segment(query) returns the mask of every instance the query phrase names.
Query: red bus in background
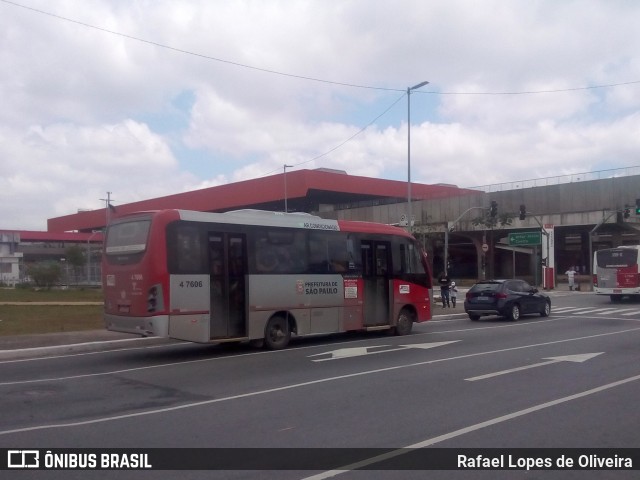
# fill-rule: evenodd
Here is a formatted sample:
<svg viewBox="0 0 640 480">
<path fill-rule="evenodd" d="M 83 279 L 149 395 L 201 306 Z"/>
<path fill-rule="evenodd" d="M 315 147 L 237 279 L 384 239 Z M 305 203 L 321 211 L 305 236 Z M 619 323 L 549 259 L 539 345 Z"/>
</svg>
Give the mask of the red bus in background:
<svg viewBox="0 0 640 480">
<path fill-rule="evenodd" d="M 599 250 L 594 253 L 593 281 L 595 293 L 601 295 L 609 295 L 612 302 L 618 302 L 625 296 L 631 296 L 640 297 L 640 276 L 639 261 L 640 245 L 629 245 Z"/>
<path fill-rule="evenodd" d="M 329 220 L 307 214 L 245 210 L 223 213 L 208 213 L 180 210 L 164 210 L 127 215 L 113 220 L 107 229 L 102 269 L 105 300 L 104 318 L 107 329 L 149 336 L 160 336 L 202 343 L 249 341 L 275 349 L 285 348 L 292 336 L 363 330 L 390 330 L 399 335 L 410 334 L 413 323 L 431 319 L 432 279 L 423 249 L 413 237 L 401 228 L 376 223 Z"/>
</svg>

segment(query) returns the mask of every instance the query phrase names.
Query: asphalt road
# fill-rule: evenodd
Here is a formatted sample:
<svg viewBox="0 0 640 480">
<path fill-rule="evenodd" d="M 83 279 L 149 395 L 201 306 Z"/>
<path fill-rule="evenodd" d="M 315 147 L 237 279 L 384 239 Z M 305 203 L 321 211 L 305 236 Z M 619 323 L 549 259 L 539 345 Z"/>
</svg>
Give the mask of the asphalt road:
<svg viewBox="0 0 640 480">
<path fill-rule="evenodd" d="M 551 317 L 530 316 L 514 323 L 494 317 L 471 323 L 465 315 L 437 307 L 434 320 L 414 327 L 414 334 L 402 338 L 378 334 L 350 334 L 293 341 L 287 350 L 272 352 L 252 349 L 247 346 L 207 346 L 181 343 L 145 345 L 137 344 L 115 350 L 73 352 L 52 357 L 0 360 L 0 448 L 43 448 L 274 448 L 274 456 L 305 455 L 305 448 L 364 448 L 364 459 L 374 457 L 378 448 L 428 447 L 454 449 L 494 447 L 499 452 L 514 448 L 639 448 L 640 350 L 640 301 L 611 305 L 607 299 L 582 292 L 554 294 Z M 638 464 L 635 471 L 440 471 L 347 471 L 333 478 L 381 478 L 638 478 Z M 43 472 L 8 472 L 16 478 L 175 478 L 177 472 L 161 471 L 92 472 L 68 470 Z M 190 471 L 180 472 L 179 478 L 330 478 L 324 470 L 289 471 Z"/>
</svg>

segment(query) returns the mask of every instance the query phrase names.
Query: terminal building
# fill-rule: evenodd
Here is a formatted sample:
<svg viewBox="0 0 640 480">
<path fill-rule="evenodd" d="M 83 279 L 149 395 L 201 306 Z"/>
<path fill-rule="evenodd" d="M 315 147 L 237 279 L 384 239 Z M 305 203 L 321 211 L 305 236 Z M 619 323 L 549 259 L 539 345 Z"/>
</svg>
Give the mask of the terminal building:
<svg viewBox="0 0 640 480">
<path fill-rule="evenodd" d="M 325 169 L 292 171 L 266 177 L 89 211 L 48 219 L 46 236 L 77 234 L 80 242 L 102 241 L 94 233 L 103 229 L 111 218 L 133 212 L 173 208 L 213 212 L 247 209 L 310 213 L 324 218 L 369 221 L 399 225 L 410 230 L 427 248 L 434 276 L 446 269 L 451 277 L 457 280 L 488 278 L 524 278 L 537 285 L 552 289 L 571 266 L 588 279 L 593 252 L 601 248 L 640 243 L 640 199 L 640 167 L 570 175 L 474 188 L 460 188 L 454 185 L 422 184 L 393 181 L 349 175 L 345 172 Z M 0 243 L 0 257 L 7 258 L 21 253 L 20 262 L 31 261 L 21 238 L 18 242 L 10 241 Z"/>
<path fill-rule="evenodd" d="M 0 230 L 0 286 L 13 286 L 23 281 L 28 274 L 26 266 L 40 262 L 54 262 L 58 264 L 63 275 L 62 283 L 74 283 L 96 285 L 100 282 L 100 266 L 103 236 L 101 231 L 87 233 L 79 232 L 63 232 L 21 231 Z M 84 265 L 75 267 L 72 262 L 68 262 L 67 255 L 72 246 L 83 254 Z"/>
</svg>

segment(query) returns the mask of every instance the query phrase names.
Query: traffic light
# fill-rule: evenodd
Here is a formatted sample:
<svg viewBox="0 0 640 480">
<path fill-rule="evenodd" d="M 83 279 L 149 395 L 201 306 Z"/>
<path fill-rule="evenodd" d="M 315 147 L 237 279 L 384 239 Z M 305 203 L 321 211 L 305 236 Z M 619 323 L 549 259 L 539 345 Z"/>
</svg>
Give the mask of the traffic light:
<svg viewBox="0 0 640 480">
<path fill-rule="evenodd" d="M 520 204 L 520 209 L 519 218 L 520 220 L 524 220 L 526 216 L 526 207 L 523 203 L 521 206 Z"/>
<path fill-rule="evenodd" d="M 630 209 L 629 205 L 626 205 L 626 203 L 623 211 L 623 215 L 625 219 L 629 218 L 630 216 Z"/>
<path fill-rule="evenodd" d="M 635 213 L 636 215 L 640 215 L 640 198 L 639 198 L 637 199 L 636 200 L 636 204 Z"/>
<path fill-rule="evenodd" d="M 492 200 L 490 206 L 490 215 L 493 219 L 494 218 L 497 216 L 497 202 L 494 200 Z"/>
</svg>

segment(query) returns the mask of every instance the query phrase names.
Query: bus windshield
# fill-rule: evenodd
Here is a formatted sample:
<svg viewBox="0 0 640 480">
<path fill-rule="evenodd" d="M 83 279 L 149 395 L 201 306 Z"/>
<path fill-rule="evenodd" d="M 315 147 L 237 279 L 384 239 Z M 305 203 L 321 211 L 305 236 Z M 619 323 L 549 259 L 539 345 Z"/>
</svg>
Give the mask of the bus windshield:
<svg viewBox="0 0 640 480">
<path fill-rule="evenodd" d="M 109 228 L 107 237 L 105 250 L 107 255 L 112 255 L 133 254 L 145 251 L 147 242 L 148 235 L 151 223 L 151 219 L 144 219 L 122 223 L 112 224 Z"/>
<path fill-rule="evenodd" d="M 609 249 L 596 252 L 597 266 L 604 268 L 624 268 L 636 265 L 638 260 L 638 250 L 630 249 Z"/>
</svg>

